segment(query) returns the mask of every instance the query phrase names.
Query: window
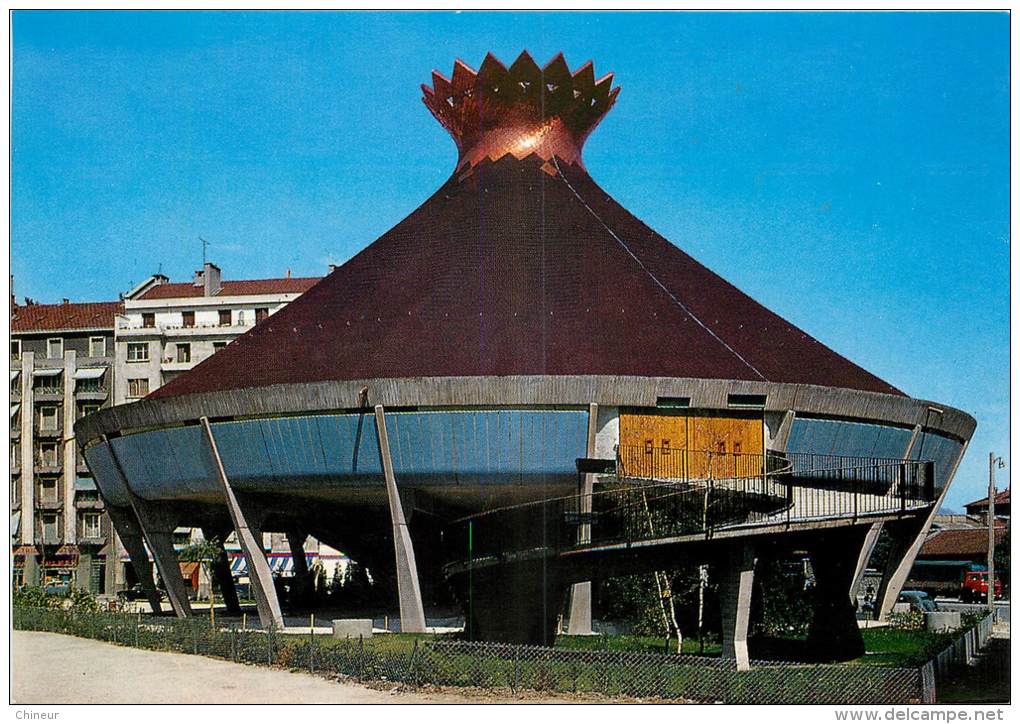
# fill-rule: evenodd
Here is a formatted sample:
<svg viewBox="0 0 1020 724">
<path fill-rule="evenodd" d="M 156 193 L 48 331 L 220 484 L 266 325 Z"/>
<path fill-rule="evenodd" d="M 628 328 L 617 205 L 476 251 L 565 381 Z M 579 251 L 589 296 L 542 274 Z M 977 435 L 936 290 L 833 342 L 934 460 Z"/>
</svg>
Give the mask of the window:
<svg viewBox="0 0 1020 724">
<path fill-rule="evenodd" d="M 19 467 L 19 458 L 20 446 L 18 442 L 11 442 L 11 454 L 10 458 L 11 462 L 11 468 L 13 469 Z"/>
<path fill-rule="evenodd" d="M 142 312 L 142 326 L 145 328 L 155 328 L 155 312 Z"/>
<path fill-rule="evenodd" d="M 241 309 L 238 313 L 237 321 L 238 325 L 244 325 L 245 323 L 245 312 Z"/>
<path fill-rule="evenodd" d="M 43 467 L 58 467 L 58 447 L 56 443 L 49 442 L 39 443 L 39 464 Z"/>
<path fill-rule="evenodd" d="M 106 337 L 90 337 L 89 342 L 89 357 L 106 357 Z"/>
<path fill-rule="evenodd" d="M 43 514 L 41 518 L 43 538 L 43 543 L 55 543 L 59 542 L 59 538 L 58 531 L 59 531 L 58 518 L 57 514 Z"/>
<path fill-rule="evenodd" d="M 213 349 L 214 353 L 218 352 L 227 346 L 227 341 L 214 341 L 213 344 Z"/>
<path fill-rule="evenodd" d="M 146 396 L 149 391 L 149 380 L 146 378 L 132 378 L 128 380 L 128 397 L 138 398 Z"/>
<path fill-rule="evenodd" d="M 41 502 L 52 503 L 58 502 L 58 477 L 47 476 L 45 477 L 40 477 L 39 488 L 39 497 Z"/>
<path fill-rule="evenodd" d="M 20 504 L 21 496 L 21 476 L 11 476 L 11 502 L 12 506 L 16 506 Z"/>
<path fill-rule="evenodd" d="M 149 342 L 129 342 L 127 345 L 127 362 L 144 362 L 149 360 Z"/>
<path fill-rule="evenodd" d="M 258 324 L 268 318 L 269 314 L 268 308 L 256 308 L 255 313 L 255 323 Z"/>
<path fill-rule="evenodd" d="M 87 512 L 82 514 L 80 523 L 81 537 L 85 539 L 97 539 L 101 537 L 101 515 L 96 512 Z"/>
<path fill-rule="evenodd" d="M 231 314 L 230 310 L 219 310 L 219 326 L 230 326 L 231 322 Z"/>
<path fill-rule="evenodd" d="M 39 408 L 40 420 L 40 429 L 46 431 L 56 431 L 58 428 L 58 408 L 55 406 L 42 406 Z"/>
<path fill-rule="evenodd" d="M 97 404 L 81 404 L 79 417 L 83 417 L 92 414 L 100 409 L 101 405 Z"/>
<path fill-rule="evenodd" d="M 191 347 L 190 343 L 176 343 L 176 363 L 191 363 Z"/>
<path fill-rule="evenodd" d="M 182 327 L 195 327 L 195 311 L 182 311 Z"/>
<path fill-rule="evenodd" d="M 14 339 L 16 340 L 11 340 L 11 358 L 16 360 L 21 359 L 21 340 Z"/>
<path fill-rule="evenodd" d="M 59 359 L 63 357 L 63 342 L 62 338 L 49 338 L 46 343 L 47 357 L 51 359 Z"/>
<path fill-rule="evenodd" d="M 728 397 L 728 405 L 731 407 L 740 408 L 759 409 L 764 408 L 766 401 L 766 395 L 760 394 L 730 394 Z"/>
</svg>

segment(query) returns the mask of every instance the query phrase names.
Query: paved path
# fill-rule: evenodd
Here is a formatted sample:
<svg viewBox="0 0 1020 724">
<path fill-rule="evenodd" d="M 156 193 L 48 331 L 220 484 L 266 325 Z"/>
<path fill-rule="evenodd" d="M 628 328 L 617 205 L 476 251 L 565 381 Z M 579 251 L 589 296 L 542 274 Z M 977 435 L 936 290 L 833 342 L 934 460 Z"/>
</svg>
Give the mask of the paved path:
<svg viewBox="0 0 1020 724">
<path fill-rule="evenodd" d="M 277 703 L 464 703 L 495 702 L 493 698 L 470 698 L 447 694 L 392 694 L 354 684 L 340 683 L 309 675 L 227 662 L 199 656 L 140 650 L 81 638 L 41 632 L 14 631 L 12 635 L 13 667 L 12 704 L 108 704 L 219 703 L 242 704 Z"/>
</svg>

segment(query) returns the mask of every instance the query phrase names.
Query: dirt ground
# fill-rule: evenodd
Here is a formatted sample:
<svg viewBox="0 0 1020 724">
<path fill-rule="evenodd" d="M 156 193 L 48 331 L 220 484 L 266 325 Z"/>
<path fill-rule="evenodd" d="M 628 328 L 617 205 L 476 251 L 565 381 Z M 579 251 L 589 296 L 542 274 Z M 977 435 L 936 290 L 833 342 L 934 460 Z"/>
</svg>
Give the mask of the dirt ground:
<svg viewBox="0 0 1020 724">
<path fill-rule="evenodd" d="M 481 692 L 474 695 L 449 691 L 423 692 L 387 691 L 351 683 L 340 683 L 311 675 L 233 663 L 199 656 L 141 650 L 80 638 L 41 632 L 14 631 L 12 635 L 12 704 L 241 704 L 283 703 L 410 704 L 551 703 L 568 703 L 575 700 L 564 698 L 501 699 Z"/>
</svg>

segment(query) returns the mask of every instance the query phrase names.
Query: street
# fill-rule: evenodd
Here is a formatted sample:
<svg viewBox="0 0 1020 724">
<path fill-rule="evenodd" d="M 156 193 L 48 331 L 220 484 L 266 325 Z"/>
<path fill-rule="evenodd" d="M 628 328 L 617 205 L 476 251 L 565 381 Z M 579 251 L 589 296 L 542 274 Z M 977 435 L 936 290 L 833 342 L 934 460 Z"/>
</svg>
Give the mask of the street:
<svg viewBox="0 0 1020 724">
<path fill-rule="evenodd" d="M 311 675 L 232 663 L 199 656 L 139 650 L 91 640 L 42 632 L 13 631 L 12 704 L 278 704 L 341 703 L 352 704 L 495 703 L 497 698 L 474 698 L 444 693 L 391 693 L 349 683 L 339 683 Z"/>
</svg>

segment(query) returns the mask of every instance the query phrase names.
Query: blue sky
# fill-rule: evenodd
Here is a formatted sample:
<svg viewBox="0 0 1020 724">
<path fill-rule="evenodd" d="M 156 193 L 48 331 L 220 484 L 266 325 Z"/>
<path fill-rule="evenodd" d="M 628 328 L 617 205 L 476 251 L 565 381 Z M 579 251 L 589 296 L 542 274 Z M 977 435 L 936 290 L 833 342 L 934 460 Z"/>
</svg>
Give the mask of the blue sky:
<svg viewBox="0 0 1020 724">
<path fill-rule="evenodd" d="M 12 269 L 17 294 L 42 301 L 111 299 L 157 270 L 183 281 L 202 263 L 201 235 L 227 278 L 324 274 L 328 263 L 344 261 L 403 218 L 448 177 L 456 157 L 454 144 L 421 104 L 419 86 L 435 67 L 448 75 L 457 56 L 476 68 L 489 50 L 508 63 L 525 47 L 542 63 L 561 49 L 573 68 L 593 58 L 598 76 L 612 69 L 622 90 L 617 104 L 586 144 L 586 163 L 594 179 L 645 222 L 770 308 L 909 394 L 962 408 L 980 424 L 947 501 L 952 508 L 983 494 L 989 449 L 1005 454 L 1009 437 L 1009 28 L 1007 14 L 629 14 L 16 12 L 13 23 Z"/>
</svg>

